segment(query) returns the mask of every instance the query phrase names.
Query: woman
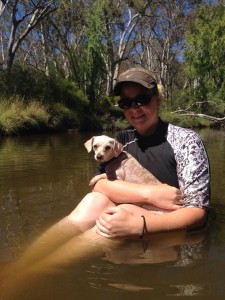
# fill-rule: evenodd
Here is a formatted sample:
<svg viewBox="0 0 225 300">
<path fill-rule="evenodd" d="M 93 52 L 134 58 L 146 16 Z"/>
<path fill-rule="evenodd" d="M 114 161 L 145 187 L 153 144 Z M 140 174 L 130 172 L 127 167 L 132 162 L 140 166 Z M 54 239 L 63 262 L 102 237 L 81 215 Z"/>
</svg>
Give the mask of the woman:
<svg viewBox="0 0 225 300">
<path fill-rule="evenodd" d="M 193 228 L 202 226 L 206 221 L 209 204 L 210 189 L 209 185 L 210 181 L 208 159 L 202 142 L 198 135 L 193 131 L 168 124 L 162 121 L 158 115 L 161 100 L 156 81 L 151 73 L 145 69 L 134 68 L 122 73 L 114 89 L 115 95 L 120 96 L 118 104 L 132 128 L 119 133 L 117 137 L 120 142 L 124 144 L 125 150 L 131 153 L 143 166 L 154 174 L 163 184 L 152 186 L 135 184 L 118 180 L 112 181 L 104 179 L 97 182 L 92 192 L 86 195 L 77 207 L 71 213 L 48 230 L 29 247 L 17 264 L 21 269 L 21 262 L 25 267 L 42 268 L 51 267 L 60 264 L 67 264 L 74 260 L 90 255 L 95 251 L 101 251 L 104 247 L 115 245 L 115 237 L 140 236 L 153 233 Z M 150 203 L 157 207 L 169 211 L 164 214 L 155 214 L 143 208 L 146 203 Z"/>
<path fill-rule="evenodd" d="M 140 68 L 132 68 L 121 74 L 114 90 L 115 95 L 120 97 L 118 104 L 132 128 L 119 133 L 117 138 L 124 146 L 125 150 L 132 154 L 144 167 L 150 171 L 164 184 L 157 186 L 144 186 L 117 180 L 111 181 L 104 179 L 99 181 L 94 188 L 94 193 L 87 195 L 76 209 L 68 216 L 74 221 L 86 221 L 87 228 L 94 225 L 96 219 L 97 232 L 107 238 L 131 235 L 137 235 L 181 229 L 187 229 L 201 226 L 206 222 L 207 212 L 209 207 L 210 187 L 209 163 L 204 147 L 200 138 L 196 133 L 188 129 L 180 128 L 164 122 L 159 118 L 158 113 L 161 101 L 160 95 L 155 78 L 150 71 Z M 150 203 L 160 208 L 167 209 L 168 213 L 161 215 L 153 214 L 135 204 Z M 86 230 L 85 225 L 81 230 Z"/>
</svg>

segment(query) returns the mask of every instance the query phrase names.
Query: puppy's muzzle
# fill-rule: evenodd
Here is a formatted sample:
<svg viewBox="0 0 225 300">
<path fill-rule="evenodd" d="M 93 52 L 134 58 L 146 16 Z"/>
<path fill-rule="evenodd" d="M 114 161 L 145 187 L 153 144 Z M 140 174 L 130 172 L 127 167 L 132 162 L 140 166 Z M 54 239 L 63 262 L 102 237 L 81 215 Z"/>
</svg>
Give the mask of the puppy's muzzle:
<svg viewBox="0 0 225 300">
<path fill-rule="evenodd" d="M 100 162 L 104 160 L 104 156 L 102 154 L 98 154 L 96 157 L 97 161 L 99 161 Z"/>
<path fill-rule="evenodd" d="M 100 152 L 99 153 L 95 153 L 95 156 L 94 157 L 96 161 L 100 162 L 100 163 L 105 161 L 106 159 L 106 155 L 104 153 Z"/>
</svg>

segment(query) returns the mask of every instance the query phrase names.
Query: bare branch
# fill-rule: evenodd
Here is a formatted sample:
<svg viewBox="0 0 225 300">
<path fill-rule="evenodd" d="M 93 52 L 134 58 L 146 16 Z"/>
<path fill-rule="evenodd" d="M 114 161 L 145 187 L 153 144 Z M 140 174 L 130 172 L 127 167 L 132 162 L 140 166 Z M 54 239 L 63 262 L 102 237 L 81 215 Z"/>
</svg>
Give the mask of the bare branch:
<svg viewBox="0 0 225 300">
<path fill-rule="evenodd" d="M 198 117 L 206 119 L 213 122 L 217 122 L 221 123 L 225 122 L 225 117 L 220 117 L 222 118 L 211 116 L 206 114 L 198 113 L 191 111 L 190 112 L 190 108 L 199 104 L 209 103 L 214 104 L 216 103 L 213 101 L 198 101 L 194 103 L 187 108 L 185 109 L 178 108 L 176 111 L 170 112 L 173 113 L 177 113 L 184 116 L 184 115 Z"/>
<path fill-rule="evenodd" d="M 15 52 L 17 50 L 21 43 L 33 29 L 40 21 L 52 12 L 56 10 L 58 8 L 54 8 L 50 9 L 49 8 L 53 2 L 51 0 L 48 5 L 49 6 L 47 6 L 41 10 L 37 8 L 35 9 L 30 21 L 28 25 L 23 32 L 22 32 L 17 41 L 14 45 L 12 51 Z"/>
<path fill-rule="evenodd" d="M 2 15 L 7 6 L 9 2 L 9 0 L 1 0 L 0 3 L 0 17 Z"/>
<path fill-rule="evenodd" d="M 214 122 L 221 122 L 221 123 L 225 122 L 225 117 L 220 118 L 211 116 L 209 115 L 198 113 L 191 112 L 187 112 L 184 110 L 178 110 L 174 112 L 170 112 L 172 113 L 176 113 L 179 112 L 181 116 L 182 115 L 185 115 L 197 117 L 203 118 Z M 185 113 L 182 113 L 183 112 Z"/>
<path fill-rule="evenodd" d="M 216 104 L 216 102 L 212 101 L 198 101 L 192 104 L 188 107 L 184 109 L 180 109 L 179 107 L 176 111 L 170 113 L 176 113 L 185 112 L 189 112 L 190 109 L 197 105 L 202 104 L 210 103 L 211 104 Z"/>
</svg>

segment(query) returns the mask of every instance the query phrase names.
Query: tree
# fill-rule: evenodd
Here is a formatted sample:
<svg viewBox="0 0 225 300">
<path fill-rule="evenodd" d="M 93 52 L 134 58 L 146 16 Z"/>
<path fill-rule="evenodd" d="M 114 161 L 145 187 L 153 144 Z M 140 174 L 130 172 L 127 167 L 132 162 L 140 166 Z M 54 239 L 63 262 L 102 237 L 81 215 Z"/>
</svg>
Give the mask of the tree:
<svg viewBox="0 0 225 300">
<path fill-rule="evenodd" d="M 165 1 L 157 0 L 151 2 L 150 10 L 144 14 L 145 18 L 142 20 L 137 29 L 141 38 L 140 44 L 137 44 L 136 58 L 136 62 L 143 66 L 147 67 L 154 71 L 159 82 L 164 86 L 166 99 L 172 101 L 172 93 L 176 85 L 176 80 L 175 82 L 178 61 L 185 48 L 185 40 L 184 36 L 187 25 L 190 22 L 191 14 L 202 1 L 197 0 L 195 1 L 183 1 L 171 0 Z"/>
<path fill-rule="evenodd" d="M 42 20 L 56 9 L 58 4 L 57 1 L 50 0 L 48 1 L 38 0 L 40 1 L 33 1 L 16 0 L 5 3 L 8 1 L 1 1 L 2 5 L 4 5 L 4 12 L 7 16 L 7 22 L 5 18 L 5 25 L 9 32 L 6 36 L 8 37 L 7 48 L 5 61 L 3 62 L 3 66 L 9 70 L 12 66 L 17 52 L 20 46 L 21 47 L 23 42 L 29 34 L 39 23 Z"/>
<path fill-rule="evenodd" d="M 189 86 L 194 96 L 192 103 L 193 104 L 197 102 L 196 108 L 200 109 L 201 113 L 206 113 L 224 115 L 225 109 L 225 59 L 225 7 L 222 3 L 214 5 L 208 5 L 202 6 L 196 17 L 196 19 L 190 27 L 186 34 L 187 44 L 187 49 L 185 53 L 187 68 L 187 73 L 189 81 Z"/>
<path fill-rule="evenodd" d="M 141 19 L 144 18 L 144 14 L 147 9 L 149 5 L 148 1 L 139 1 L 137 6 L 134 5 L 133 1 L 126 1 L 125 0 L 123 4 L 122 1 L 119 1 L 113 5 L 115 5 L 110 11 L 106 8 L 103 10 L 104 14 L 105 22 L 107 45 L 107 56 L 105 60 L 106 67 L 107 73 L 107 85 L 106 94 L 111 95 L 113 90 L 113 87 L 117 79 L 120 72 L 122 63 L 132 58 L 135 45 L 139 43 L 139 36 L 135 33 L 135 29 L 138 25 Z"/>
<path fill-rule="evenodd" d="M 91 94 L 101 91 L 102 84 L 105 80 L 106 84 L 104 93 L 107 95 L 111 95 L 113 90 L 113 86 L 118 76 L 119 70 L 122 62 L 130 57 L 128 45 L 132 37 L 132 34 L 138 20 L 139 14 L 134 12 L 130 6 L 126 3 L 128 1 L 114 1 L 113 3 L 108 0 L 97 0 L 92 4 L 92 9 L 87 12 L 87 22 L 84 34 L 85 35 L 84 48 L 86 54 L 86 58 L 84 58 L 85 66 L 85 74 L 86 82 L 89 87 L 88 90 L 92 89 Z M 95 87 L 96 92 L 93 91 Z"/>
</svg>

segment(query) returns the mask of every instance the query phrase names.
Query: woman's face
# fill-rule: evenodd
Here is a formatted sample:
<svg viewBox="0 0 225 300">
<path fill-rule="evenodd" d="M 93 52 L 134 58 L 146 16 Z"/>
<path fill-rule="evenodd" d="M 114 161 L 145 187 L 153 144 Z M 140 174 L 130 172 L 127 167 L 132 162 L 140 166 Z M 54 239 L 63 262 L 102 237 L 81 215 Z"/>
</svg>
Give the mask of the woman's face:
<svg viewBox="0 0 225 300">
<path fill-rule="evenodd" d="M 123 110 L 125 116 L 128 122 L 142 135 L 149 135 L 154 132 L 158 122 L 158 109 L 160 104 L 160 100 L 158 96 L 153 96 L 149 104 L 142 106 L 138 106 L 134 104 L 129 108 Z M 136 96 L 145 94 L 148 90 L 141 85 L 136 83 L 132 83 L 124 83 L 122 87 L 121 92 L 120 98 L 127 97 L 135 98 Z"/>
</svg>

